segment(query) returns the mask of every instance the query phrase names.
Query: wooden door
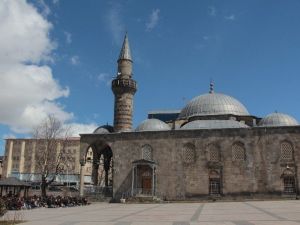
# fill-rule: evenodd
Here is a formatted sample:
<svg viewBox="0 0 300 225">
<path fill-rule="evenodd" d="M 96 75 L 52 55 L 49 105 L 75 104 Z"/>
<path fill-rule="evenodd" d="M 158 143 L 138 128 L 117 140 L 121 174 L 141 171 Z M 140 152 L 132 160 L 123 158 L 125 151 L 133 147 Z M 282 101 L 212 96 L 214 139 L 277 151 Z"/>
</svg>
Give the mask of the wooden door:
<svg viewBox="0 0 300 225">
<path fill-rule="evenodd" d="M 152 186 L 152 178 L 150 177 L 143 177 L 142 182 L 143 195 L 144 194 L 151 194 Z"/>
</svg>

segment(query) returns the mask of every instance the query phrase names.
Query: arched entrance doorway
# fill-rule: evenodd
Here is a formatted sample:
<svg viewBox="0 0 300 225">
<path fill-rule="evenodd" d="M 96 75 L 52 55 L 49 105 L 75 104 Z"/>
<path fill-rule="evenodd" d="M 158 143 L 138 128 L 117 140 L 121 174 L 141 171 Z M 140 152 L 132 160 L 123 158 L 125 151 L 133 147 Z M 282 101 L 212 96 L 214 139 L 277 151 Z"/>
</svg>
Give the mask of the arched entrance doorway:
<svg viewBox="0 0 300 225">
<path fill-rule="evenodd" d="M 97 186 L 103 186 L 107 187 L 112 185 L 112 158 L 113 154 L 111 148 L 107 145 L 99 149 L 97 146 L 93 146 L 93 163 L 92 180 L 94 185 Z"/>
<path fill-rule="evenodd" d="M 85 165 L 87 164 L 91 164 L 91 185 L 85 187 L 84 195 L 93 196 L 97 198 L 97 199 L 103 197 L 112 197 L 112 191 L 113 181 L 112 177 L 113 163 L 112 159 L 113 155 L 112 150 L 109 145 L 102 143 L 95 143 L 90 145 L 88 149 L 92 149 L 92 155 L 86 155 Z"/>
<path fill-rule="evenodd" d="M 131 195 L 134 196 L 155 196 L 156 194 L 156 163 L 150 160 L 141 159 L 133 162 L 132 177 L 132 191 Z"/>
</svg>

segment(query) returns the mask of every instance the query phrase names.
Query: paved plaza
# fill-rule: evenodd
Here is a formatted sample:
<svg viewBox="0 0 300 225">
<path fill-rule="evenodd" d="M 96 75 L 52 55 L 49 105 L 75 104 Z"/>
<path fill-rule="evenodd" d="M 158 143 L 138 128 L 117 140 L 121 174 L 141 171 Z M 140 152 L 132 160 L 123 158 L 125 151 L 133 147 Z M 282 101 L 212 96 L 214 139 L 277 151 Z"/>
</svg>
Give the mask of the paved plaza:
<svg viewBox="0 0 300 225">
<path fill-rule="evenodd" d="M 88 206 L 69 208 L 57 208 L 51 209 L 43 208 L 31 210 L 21 211 L 23 218 L 28 221 L 25 225 L 155 225 L 159 224 L 162 225 L 216 225 L 220 224 L 233 225 L 287 225 L 300 224 L 300 201 L 260 201 L 238 202 L 191 203 L 177 203 L 155 204 L 119 204 L 97 203 Z"/>
</svg>

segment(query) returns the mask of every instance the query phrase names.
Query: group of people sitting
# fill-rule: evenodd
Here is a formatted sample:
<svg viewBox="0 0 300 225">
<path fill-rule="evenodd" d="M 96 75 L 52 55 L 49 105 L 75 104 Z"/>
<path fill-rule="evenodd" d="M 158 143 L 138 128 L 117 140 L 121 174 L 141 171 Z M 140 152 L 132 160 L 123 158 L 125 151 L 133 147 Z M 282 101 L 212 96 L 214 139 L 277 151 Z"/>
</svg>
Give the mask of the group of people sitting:
<svg viewBox="0 0 300 225">
<path fill-rule="evenodd" d="M 50 208 L 67 207 L 82 206 L 87 205 L 89 204 L 86 198 L 81 197 L 59 196 L 53 196 L 51 195 L 43 198 L 39 196 L 33 195 L 35 196 L 27 197 L 21 197 L 13 196 L 9 197 L 7 196 L 3 196 L 2 198 L 6 206 L 7 210 L 13 210 L 30 209 L 42 207 Z"/>
</svg>

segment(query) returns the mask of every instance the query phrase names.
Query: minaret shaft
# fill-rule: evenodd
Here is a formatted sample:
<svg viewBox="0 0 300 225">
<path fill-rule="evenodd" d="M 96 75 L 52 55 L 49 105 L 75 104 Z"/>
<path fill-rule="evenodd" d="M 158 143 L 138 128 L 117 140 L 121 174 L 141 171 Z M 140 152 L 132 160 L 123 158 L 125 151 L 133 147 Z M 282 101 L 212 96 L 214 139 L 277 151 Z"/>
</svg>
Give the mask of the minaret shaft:
<svg viewBox="0 0 300 225">
<path fill-rule="evenodd" d="M 129 93 L 125 93 L 120 95 L 118 94 L 115 95 L 115 99 L 114 116 L 114 127 L 115 131 L 127 131 L 132 129 L 132 125 L 133 107 L 133 95 Z"/>
</svg>

